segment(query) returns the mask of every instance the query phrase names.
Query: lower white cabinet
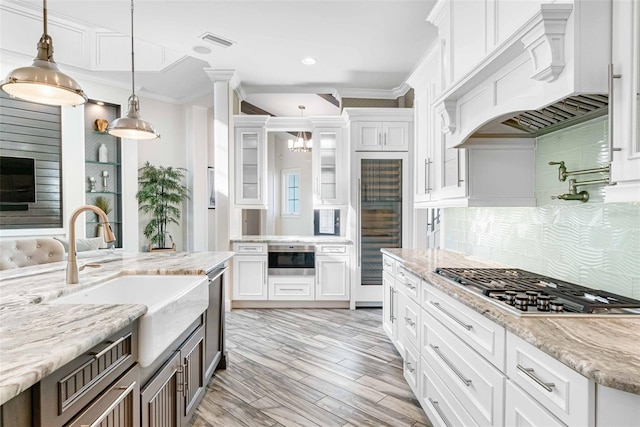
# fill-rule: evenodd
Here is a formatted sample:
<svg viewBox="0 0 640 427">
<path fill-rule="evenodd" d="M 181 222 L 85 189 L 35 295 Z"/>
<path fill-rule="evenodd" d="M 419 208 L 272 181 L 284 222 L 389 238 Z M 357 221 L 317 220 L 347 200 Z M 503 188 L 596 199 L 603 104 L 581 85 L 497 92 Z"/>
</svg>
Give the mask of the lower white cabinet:
<svg viewBox="0 0 640 427">
<path fill-rule="evenodd" d="M 315 296 L 314 287 L 314 276 L 272 276 L 268 278 L 268 300 L 314 300 Z"/>
<path fill-rule="evenodd" d="M 593 426 L 595 417 L 595 384 L 582 375 L 513 334 L 507 332 L 506 372 L 510 379 L 529 395 L 565 423 L 569 425 Z"/>
<path fill-rule="evenodd" d="M 505 426 L 534 426 L 557 427 L 563 427 L 567 425 L 563 423 L 545 409 L 534 399 L 510 381 L 507 381 L 506 388 L 505 417 Z"/>
<path fill-rule="evenodd" d="M 457 426 L 479 426 L 454 396 L 454 395 L 436 373 L 423 357 L 421 361 L 420 388 L 419 401 L 434 425 Z"/>
<path fill-rule="evenodd" d="M 315 300 L 335 300 L 348 301 L 350 298 L 350 258 L 346 246 L 339 246 L 336 245 L 327 247 L 317 247 L 316 254 L 316 289 Z"/>
<path fill-rule="evenodd" d="M 478 424 L 488 426 L 502 426 L 504 422 L 503 417 L 503 411 L 505 376 L 466 344 L 452 333 L 435 318 L 423 310 L 421 355 L 447 385 L 451 392 Z"/>
<path fill-rule="evenodd" d="M 235 243 L 233 249 L 236 254 L 233 259 L 233 299 L 238 300 L 265 300 L 268 298 L 267 271 L 268 261 L 266 244 Z"/>
<path fill-rule="evenodd" d="M 415 395 L 419 395 L 420 365 L 421 359 L 419 351 L 410 343 L 405 343 L 404 350 L 403 374 L 406 381 Z"/>
<path fill-rule="evenodd" d="M 396 314 L 394 314 L 394 310 L 397 314 L 397 302 L 395 286 L 395 281 L 391 275 L 386 272 L 386 269 L 383 273 L 383 329 L 391 341 L 394 342 L 397 334 L 396 330 L 397 330 Z"/>
</svg>

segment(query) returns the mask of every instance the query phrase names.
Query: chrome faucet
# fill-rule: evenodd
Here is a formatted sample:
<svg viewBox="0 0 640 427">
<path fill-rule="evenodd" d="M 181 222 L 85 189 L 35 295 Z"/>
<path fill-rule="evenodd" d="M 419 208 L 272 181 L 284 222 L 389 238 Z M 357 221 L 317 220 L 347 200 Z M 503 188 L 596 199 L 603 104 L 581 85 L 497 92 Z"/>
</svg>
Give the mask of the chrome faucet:
<svg viewBox="0 0 640 427">
<path fill-rule="evenodd" d="M 75 223 L 78 216 L 85 211 L 91 211 L 100 216 L 104 227 L 104 239 L 107 244 L 116 241 L 115 236 L 111 229 L 107 216 L 104 211 L 97 207 L 92 205 L 85 205 L 76 209 L 72 214 L 69 223 L 69 240 L 68 261 L 66 273 L 66 280 L 67 284 L 77 284 L 79 281 L 79 274 L 76 251 Z"/>
</svg>

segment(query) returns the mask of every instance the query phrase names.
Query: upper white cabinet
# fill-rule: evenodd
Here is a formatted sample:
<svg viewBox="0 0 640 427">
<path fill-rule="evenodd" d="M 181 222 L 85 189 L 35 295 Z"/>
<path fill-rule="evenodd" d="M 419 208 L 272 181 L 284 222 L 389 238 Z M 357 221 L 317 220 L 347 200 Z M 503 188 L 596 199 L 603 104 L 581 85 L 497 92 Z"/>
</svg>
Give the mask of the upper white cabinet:
<svg viewBox="0 0 640 427">
<path fill-rule="evenodd" d="M 612 113 L 610 117 L 610 125 L 612 129 L 612 146 L 620 150 L 613 152 L 613 162 L 611 167 L 612 179 L 618 185 L 606 187 L 605 201 L 609 202 L 628 201 L 640 201 L 640 96 L 640 4 L 636 1 L 613 1 L 613 25 L 616 30 L 613 33 L 613 72 L 621 77 L 613 79 L 612 93 L 613 97 Z"/>
<path fill-rule="evenodd" d="M 244 208 L 267 209 L 267 174 L 266 139 L 266 130 L 265 125 L 267 116 L 234 116 L 235 130 L 235 204 Z"/>
<path fill-rule="evenodd" d="M 407 81 L 415 90 L 415 119 L 414 208 L 465 206 L 534 206 L 534 143 L 532 139 L 514 138 L 501 138 L 498 145 L 488 139 L 476 139 L 468 141 L 468 149 L 460 148 L 453 148 L 449 142 L 451 136 L 446 118 L 437 103 L 443 91 L 443 73 L 441 48 L 437 43 L 428 53 Z"/>
<path fill-rule="evenodd" d="M 345 148 L 345 144 L 343 136 L 344 128 L 314 128 L 313 135 L 313 152 L 312 150 L 314 206 L 331 205 L 342 205 L 346 204 L 346 193 L 345 182 L 348 182 L 348 169 L 344 152 Z"/>
<path fill-rule="evenodd" d="M 413 114 L 413 109 L 397 108 L 390 109 L 374 108 L 348 108 L 344 110 L 350 121 L 351 131 L 351 143 L 355 151 L 408 151 L 412 142 Z"/>
</svg>

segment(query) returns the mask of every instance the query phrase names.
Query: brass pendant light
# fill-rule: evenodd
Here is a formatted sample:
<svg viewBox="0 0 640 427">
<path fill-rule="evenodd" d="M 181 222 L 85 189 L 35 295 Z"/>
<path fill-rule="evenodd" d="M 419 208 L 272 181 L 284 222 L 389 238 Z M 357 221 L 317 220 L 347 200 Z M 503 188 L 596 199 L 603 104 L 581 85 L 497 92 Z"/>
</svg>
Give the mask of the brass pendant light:
<svg viewBox="0 0 640 427">
<path fill-rule="evenodd" d="M 313 142 L 311 138 L 307 139 L 307 132 L 299 131 L 294 139 L 288 139 L 288 147 L 289 151 L 296 152 L 312 152 Z M 303 113 L 305 109 L 305 105 L 299 105 L 298 107 L 300 110 L 301 117 L 303 117 Z"/>
<path fill-rule="evenodd" d="M 131 0 L 131 63 L 132 85 L 132 93 L 128 100 L 128 110 L 126 116 L 118 118 L 110 123 L 107 129 L 108 133 L 117 137 L 129 139 L 154 139 L 160 136 L 155 130 L 151 124 L 140 117 L 139 112 L 139 100 L 135 93 L 135 77 L 134 54 L 134 28 L 133 19 L 134 7 L 133 0 Z"/>
<path fill-rule="evenodd" d="M 84 104 L 89 100 L 80 86 L 74 79 L 59 71 L 58 67 L 53 58 L 53 44 L 52 39 L 47 33 L 47 11 L 46 0 L 43 0 L 43 33 L 37 45 L 38 49 L 37 55 L 31 66 L 23 67 L 15 69 L 8 74 L 5 80 L 0 83 L 0 88 L 11 96 L 37 103 L 61 106 Z"/>
</svg>

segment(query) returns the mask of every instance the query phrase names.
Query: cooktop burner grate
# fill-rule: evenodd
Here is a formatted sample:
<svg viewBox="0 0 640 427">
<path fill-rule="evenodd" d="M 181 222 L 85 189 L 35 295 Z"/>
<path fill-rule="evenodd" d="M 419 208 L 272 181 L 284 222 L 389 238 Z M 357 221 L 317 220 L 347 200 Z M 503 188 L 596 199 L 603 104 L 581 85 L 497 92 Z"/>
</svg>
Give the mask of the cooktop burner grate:
<svg viewBox="0 0 640 427">
<path fill-rule="evenodd" d="M 625 309 L 640 309 L 640 301 L 606 291 L 594 289 L 519 269 L 491 268 L 437 268 L 435 272 L 464 286 L 472 288 L 493 299 L 504 301 L 507 291 L 512 291 L 522 295 L 529 291 L 534 291 L 539 295 L 549 296 L 552 301 L 564 303 L 565 311 L 583 313 L 599 313 Z"/>
</svg>

